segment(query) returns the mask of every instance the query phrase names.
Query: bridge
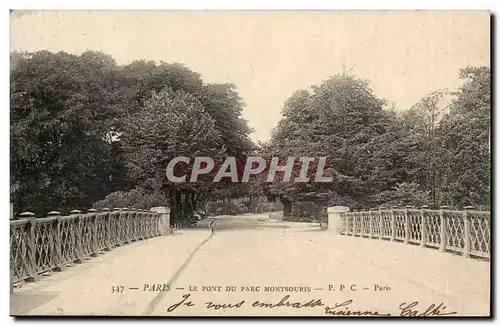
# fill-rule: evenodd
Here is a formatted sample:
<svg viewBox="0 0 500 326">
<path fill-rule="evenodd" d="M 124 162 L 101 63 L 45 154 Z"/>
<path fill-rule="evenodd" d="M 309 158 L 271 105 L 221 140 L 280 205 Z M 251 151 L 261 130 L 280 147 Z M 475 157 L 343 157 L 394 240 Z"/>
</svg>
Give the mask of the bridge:
<svg viewBox="0 0 500 326">
<path fill-rule="evenodd" d="M 486 316 L 490 314 L 490 212 L 414 209 L 409 208 L 350 212 L 342 208 L 330 208 L 328 222 L 324 224 L 280 221 L 270 218 L 270 214 L 248 214 L 237 216 L 220 216 L 203 220 L 195 227 L 170 230 L 167 211 L 120 210 L 82 213 L 76 211 L 70 216 L 61 217 L 55 212 L 47 218 L 35 219 L 28 213 L 19 220 L 11 221 L 11 273 L 14 286 L 11 296 L 11 315 L 109 315 L 132 316 L 207 316 L 233 315 L 327 316 L 389 314 L 393 316 L 432 316 L 449 314 L 453 316 Z"/>
</svg>

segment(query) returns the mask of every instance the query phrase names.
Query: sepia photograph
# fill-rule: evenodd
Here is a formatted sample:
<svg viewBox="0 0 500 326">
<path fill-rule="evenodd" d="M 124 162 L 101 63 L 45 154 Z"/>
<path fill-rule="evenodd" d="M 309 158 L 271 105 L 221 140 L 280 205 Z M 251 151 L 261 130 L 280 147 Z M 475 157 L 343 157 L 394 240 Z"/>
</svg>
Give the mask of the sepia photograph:
<svg viewBox="0 0 500 326">
<path fill-rule="evenodd" d="M 482 10 L 10 10 L 9 66 L 10 258 L 10 316 L 231 317 L 322 317 L 327 318 L 492 317 L 491 140 L 492 136 L 491 65 L 492 12 Z"/>
</svg>

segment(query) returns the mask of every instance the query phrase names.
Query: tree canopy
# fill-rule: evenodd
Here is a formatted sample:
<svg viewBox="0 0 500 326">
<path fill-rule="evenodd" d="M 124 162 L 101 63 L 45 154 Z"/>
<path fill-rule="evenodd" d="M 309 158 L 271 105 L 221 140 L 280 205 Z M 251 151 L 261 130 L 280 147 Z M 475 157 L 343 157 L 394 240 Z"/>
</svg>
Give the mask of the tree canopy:
<svg viewBox="0 0 500 326">
<path fill-rule="evenodd" d="M 329 203 L 349 206 L 353 208 L 368 208 L 380 205 L 429 205 L 435 207 L 442 205 L 489 207 L 490 177 L 489 127 L 490 121 L 490 81 L 489 68 L 468 68 L 461 69 L 460 77 L 466 80 L 458 91 L 436 90 L 425 96 L 409 110 L 403 111 L 388 107 L 387 102 L 377 97 L 370 88 L 368 81 L 347 74 L 339 74 L 329 78 L 320 84 L 311 86 L 311 90 L 298 90 L 283 104 L 283 117 L 275 129 L 267 150 L 274 154 L 286 156 L 328 156 L 329 167 L 334 175 L 334 182 L 330 184 L 311 185 L 295 184 L 270 185 L 266 188 L 274 196 L 285 197 L 288 202 L 308 196 L 324 202 L 324 197 L 329 198 Z M 443 99 L 451 94 L 452 98 L 448 105 L 443 105 Z"/>
<path fill-rule="evenodd" d="M 51 210 L 68 211 L 131 201 L 139 205 L 150 203 L 170 205 L 174 219 L 187 218 L 203 201 L 247 197 L 251 206 L 255 206 L 254 200 L 265 194 L 269 200 L 281 199 L 286 214 L 291 214 L 293 202 L 310 201 L 326 205 L 344 205 L 353 208 L 367 208 L 379 205 L 449 205 L 455 207 L 470 205 L 485 208 L 490 207 L 490 118 L 491 112 L 490 69 L 486 67 L 465 67 L 458 76 L 465 82 L 458 90 L 435 90 L 424 97 L 408 110 L 399 110 L 374 93 L 368 80 L 348 74 L 337 74 L 310 88 L 297 90 L 282 105 L 282 118 L 273 131 L 270 142 L 255 144 L 249 139 L 252 129 L 242 115 L 245 105 L 234 84 L 206 84 L 200 74 L 178 63 L 137 61 L 119 66 L 111 56 L 90 50 L 79 55 L 41 51 L 11 54 L 10 113 L 10 153 L 11 199 L 17 212 L 29 210 L 41 215 Z M 227 178 L 218 183 L 207 181 L 214 175 L 202 175 L 196 183 L 171 183 L 165 173 L 168 162 L 177 156 L 210 156 L 219 164 L 224 157 L 235 156 L 241 161 L 250 156 L 277 157 L 327 157 L 325 172 L 334 182 L 283 183 L 278 180 L 269 183 L 263 175 L 251 176 L 249 183 L 230 183 Z M 316 160 L 309 168 L 315 169 Z"/>
<path fill-rule="evenodd" d="M 174 186 L 165 181 L 166 164 L 173 157 L 183 155 L 192 157 L 203 154 L 207 156 L 244 155 L 255 147 L 249 136 L 251 129 L 241 115 L 244 104 L 233 84 L 205 84 L 199 74 L 180 64 L 137 61 L 119 67 L 109 55 L 89 51 L 77 56 L 62 52 L 56 53 L 42 51 L 33 53 L 11 53 L 11 196 L 17 211 L 27 210 L 42 213 L 53 210 L 85 209 L 112 192 L 126 191 L 138 187 L 144 191 L 161 192 L 169 198 L 177 196 L 173 190 L 180 189 L 184 199 L 198 197 L 192 191 L 221 191 L 221 186 L 208 187 L 202 182 L 196 185 Z"/>
</svg>

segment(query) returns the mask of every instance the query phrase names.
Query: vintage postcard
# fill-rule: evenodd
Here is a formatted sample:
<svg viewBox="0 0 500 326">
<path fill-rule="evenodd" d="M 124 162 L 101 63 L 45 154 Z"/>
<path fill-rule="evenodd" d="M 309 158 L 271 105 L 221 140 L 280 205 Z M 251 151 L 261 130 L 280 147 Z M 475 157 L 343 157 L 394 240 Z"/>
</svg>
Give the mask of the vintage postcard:
<svg viewBox="0 0 500 326">
<path fill-rule="evenodd" d="M 491 153 L 490 148 L 491 126 L 490 11 L 89 11 L 10 11 L 10 283 L 10 313 L 14 316 L 307 316 L 334 317 L 452 317 L 491 316 Z"/>
</svg>

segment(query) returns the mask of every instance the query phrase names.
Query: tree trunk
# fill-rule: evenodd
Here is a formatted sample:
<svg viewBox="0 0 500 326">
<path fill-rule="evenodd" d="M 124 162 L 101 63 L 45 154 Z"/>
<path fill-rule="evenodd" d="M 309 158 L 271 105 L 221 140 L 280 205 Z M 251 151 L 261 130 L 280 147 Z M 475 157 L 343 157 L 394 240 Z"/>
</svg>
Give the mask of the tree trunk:
<svg viewBox="0 0 500 326">
<path fill-rule="evenodd" d="M 284 198 L 280 199 L 282 200 L 284 206 L 283 211 L 283 217 L 291 217 L 292 209 L 292 202 L 289 200 Z"/>
<path fill-rule="evenodd" d="M 178 214 L 179 216 L 178 203 L 178 191 L 175 189 L 169 189 L 167 194 L 169 202 L 170 212 L 170 220 L 172 224 L 178 221 L 179 221 Z"/>
<path fill-rule="evenodd" d="M 197 211 L 200 210 L 205 211 L 204 194 L 202 191 L 198 192 L 194 198 L 194 202 L 193 206 Z"/>
<path fill-rule="evenodd" d="M 195 212 L 197 210 L 196 203 L 196 195 L 194 191 L 193 190 L 190 194 L 190 204 L 193 212 Z"/>
<path fill-rule="evenodd" d="M 192 211 L 191 192 L 190 190 L 184 192 L 184 200 L 183 205 L 184 219 L 187 220 L 191 219 Z"/>
<path fill-rule="evenodd" d="M 225 215 L 230 215 L 230 211 L 229 202 L 228 198 L 224 198 L 223 203 L 224 201 L 224 207 Z"/>
<path fill-rule="evenodd" d="M 255 197 L 251 196 L 250 195 L 249 206 L 249 211 L 254 214 L 256 213 L 256 204 Z"/>
<path fill-rule="evenodd" d="M 182 220 L 182 195 L 180 191 L 176 191 L 175 197 L 176 199 L 175 204 L 176 202 L 176 212 L 177 210 L 176 219 L 177 217 L 176 221 L 179 222 Z"/>
</svg>

